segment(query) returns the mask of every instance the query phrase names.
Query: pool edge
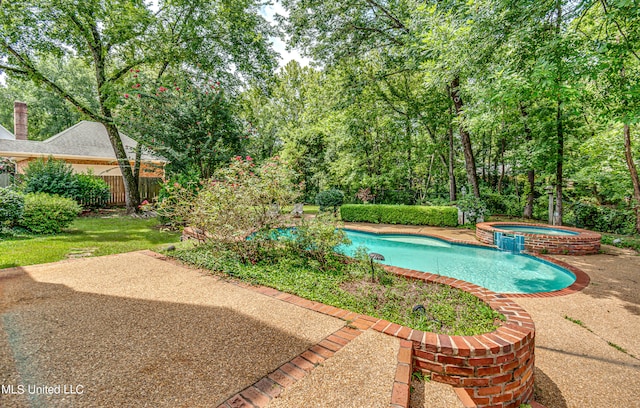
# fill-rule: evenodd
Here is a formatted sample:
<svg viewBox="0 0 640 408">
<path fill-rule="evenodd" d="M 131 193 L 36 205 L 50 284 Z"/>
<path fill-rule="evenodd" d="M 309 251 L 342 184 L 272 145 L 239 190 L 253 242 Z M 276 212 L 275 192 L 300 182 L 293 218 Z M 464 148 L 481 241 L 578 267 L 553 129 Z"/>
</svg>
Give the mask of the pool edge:
<svg viewBox="0 0 640 408">
<path fill-rule="evenodd" d="M 536 252 L 529 252 L 528 255 L 532 256 L 551 263 L 558 267 L 566 269 L 576 277 L 575 281 L 570 285 L 562 289 L 547 292 L 525 293 L 506 293 L 492 292 L 505 296 L 515 298 L 539 298 L 563 296 L 572 294 L 580 291 L 587 287 L 590 282 L 590 276 L 578 268 L 567 263 Z M 496 249 L 495 245 L 491 245 L 483 242 L 466 240 L 452 239 L 439 235 L 401 229 L 395 230 L 375 231 L 373 227 L 362 226 L 345 223 L 344 229 L 351 230 L 379 235 L 392 234 L 399 234 L 420 236 L 438 239 L 449 243 L 466 245 Z M 385 269 L 390 268 L 414 272 L 424 275 L 429 275 L 436 278 L 443 276 L 427 272 L 417 271 L 409 269 L 386 265 L 382 265 Z M 451 280 L 462 282 L 489 290 L 481 286 L 465 281 L 448 277 L 444 277 Z M 434 279 L 429 281 L 441 283 Z"/>
</svg>

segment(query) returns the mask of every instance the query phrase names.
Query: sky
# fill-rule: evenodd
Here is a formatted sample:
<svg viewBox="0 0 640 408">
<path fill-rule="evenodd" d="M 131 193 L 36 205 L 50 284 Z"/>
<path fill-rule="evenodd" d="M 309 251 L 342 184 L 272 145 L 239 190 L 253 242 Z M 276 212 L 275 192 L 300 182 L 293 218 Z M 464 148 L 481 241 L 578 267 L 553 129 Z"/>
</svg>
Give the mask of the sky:
<svg viewBox="0 0 640 408">
<path fill-rule="evenodd" d="M 286 45 L 280 38 L 272 38 L 273 49 L 280 54 L 281 58 L 278 66 L 283 67 L 290 61 L 295 59 L 303 66 L 309 65 L 310 59 L 301 56 L 297 50 L 286 51 Z M 268 5 L 264 7 L 262 13 L 266 20 L 272 24 L 276 24 L 273 17 L 277 14 L 285 16 L 288 14 L 279 1 L 275 0 L 273 5 Z"/>
</svg>

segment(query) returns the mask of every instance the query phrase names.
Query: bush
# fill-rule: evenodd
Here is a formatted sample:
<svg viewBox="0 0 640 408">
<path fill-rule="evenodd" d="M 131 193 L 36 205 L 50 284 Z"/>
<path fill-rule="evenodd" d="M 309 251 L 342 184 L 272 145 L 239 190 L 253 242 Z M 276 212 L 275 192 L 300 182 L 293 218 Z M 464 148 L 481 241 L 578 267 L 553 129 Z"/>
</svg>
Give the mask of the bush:
<svg viewBox="0 0 640 408">
<path fill-rule="evenodd" d="M 91 174 L 74 174 L 72 166 L 63 161 L 54 159 L 50 157 L 46 161 L 41 158 L 29 164 L 25 169 L 23 189 L 24 193 L 45 193 L 74 199 L 85 208 L 98 208 L 104 206 L 108 201 L 110 197 L 110 190 L 108 184 L 103 180 Z"/>
<path fill-rule="evenodd" d="M 368 205 L 348 204 L 342 206 L 340 210 L 343 221 L 352 222 L 364 222 L 415 225 L 446 226 L 456 226 L 458 218 L 456 207 L 420 206 L 392 205 Z"/>
<path fill-rule="evenodd" d="M 72 194 L 74 199 L 85 208 L 103 208 L 110 198 L 110 189 L 108 184 L 102 179 L 91 174 L 76 174 L 76 191 Z"/>
<path fill-rule="evenodd" d="M 479 218 L 484 218 L 484 216 L 489 214 L 486 204 L 481 200 L 470 194 L 468 194 L 460 198 L 457 202 L 457 206 L 460 210 L 468 215 L 468 218 L 471 223 L 476 223 Z"/>
<path fill-rule="evenodd" d="M 69 226 L 82 209 L 74 200 L 68 198 L 42 193 L 33 193 L 25 195 L 25 203 L 22 217 L 19 221 L 19 225 L 35 233 L 44 234 L 51 234 L 60 232 L 64 228 Z"/>
<path fill-rule="evenodd" d="M 524 203 L 521 203 L 517 195 L 509 194 L 502 194 L 491 192 L 487 192 L 483 191 L 481 195 L 483 201 L 486 205 L 488 213 L 505 215 L 517 217 L 521 217 L 524 209 Z"/>
<path fill-rule="evenodd" d="M 8 188 L 0 188 L 0 228 L 3 224 L 7 224 L 10 226 L 16 223 L 22 215 L 24 207 L 24 196 Z"/>
<path fill-rule="evenodd" d="M 335 189 L 330 189 L 321 192 L 316 195 L 316 204 L 320 206 L 320 211 L 326 211 L 332 209 L 334 213 L 337 213 L 338 208 L 343 204 L 344 200 L 344 194 L 342 191 Z"/>
<path fill-rule="evenodd" d="M 335 248 L 340 245 L 345 245 L 350 243 L 343 229 L 336 225 L 335 218 L 327 214 L 321 214 L 309 220 L 302 219 L 300 224 L 296 227 L 290 239 L 284 240 L 285 245 L 296 253 L 316 260 L 319 264 L 320 270 L 326 270 L 326 261 L 336 255 Z"/>
<path fill-rule="evenodd" d="M 35 161 L 30 163 L 25 169 L 23 178 L 24 182 L 23 189 L 24 193 L 42 193 L 53 194 L 65 197 L 71 197 L 77 190 L 77 179 L 73 173 L 72 166 L 62 161 L 53 159 L 51 157 L 46 160 L 40 158 Z"/>
<path fill-rule="evenodd" d="M 594 205 L 588 203 L 578 202 L 571 209 L 576 227 L 590 229 L 602 232 L 606 232 L 620 234 L 633 234 L 635 231 L 635 213 L 631 210 L 624 210 Z"/>
</svg>

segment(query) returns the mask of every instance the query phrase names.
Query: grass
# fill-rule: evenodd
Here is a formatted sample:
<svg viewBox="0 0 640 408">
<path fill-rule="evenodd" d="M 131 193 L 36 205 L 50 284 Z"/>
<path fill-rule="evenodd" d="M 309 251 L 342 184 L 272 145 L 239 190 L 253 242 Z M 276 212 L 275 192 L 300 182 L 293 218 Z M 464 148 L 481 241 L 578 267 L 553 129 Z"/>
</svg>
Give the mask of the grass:
<svg viewBox="0 0 640 408">
<path fill-rule="evenodd" d="M 453 335 L 473 335 L 493 331 L 504 317 L 469 293 L 446 286 L 404 279 L 391 274 L 379 274 L 378 282 L 372 283 L 369 263 L 345 263 L 343 258 L 331 261 L 330 266 L 323 272 L 315 262 L 294 254 L 285 254 L 252 264 L 243 264 L 233 252 L 207 245 L 200 245 L 193 248 L 182 248 L 169 254 L 187 263 L 247 282 L 270 287 L 314 301 L 393 322 L 413 329 Z M 418 313 L 411 311 L 417 304 L 424 305 L 424 311 Z"/>
<path fill-rule="evenodd" d="M 303 207 L 303 214 L 318 214 L 319 210 L 319 206 L 317 205 L 311 205 L 305 204 Z M 286 206 L 282 208 L 282 213 L 289 213 L 293 210 L 293 206 Z"/>
<path fill-rule="evenodd" d="M 640 235 L 622 235 L 616 234 L 602 233 L 602 243 L 622 248 L 628 248 L 640 252 Z M 614 240 L 618 240 L 614 244 Z"/>
<path fill-rule="evenodd" d="M 121 216 L 108 218 L 92 217 L 80 217 L 67 229 L 56 235 L 33 235 L 19 232 L 11 236 L 0 236 L 0 269 L 5 268 L 53 262 L 73 257 L 99 256 L 145 249 L 158 249 L 162 244 L 174 243 L 179 240 L 179 233 L 161 231 L 157 228 L 158 222 L 154 219 L 143 219 Z"/>
</svg>

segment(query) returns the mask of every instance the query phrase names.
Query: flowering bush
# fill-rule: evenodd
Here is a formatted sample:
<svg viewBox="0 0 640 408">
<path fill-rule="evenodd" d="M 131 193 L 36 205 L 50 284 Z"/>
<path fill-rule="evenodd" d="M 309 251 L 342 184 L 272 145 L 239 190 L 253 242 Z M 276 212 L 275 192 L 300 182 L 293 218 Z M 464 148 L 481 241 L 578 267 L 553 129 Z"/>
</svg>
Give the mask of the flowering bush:
<svg viewBox="0 0 640 408">
<path fill-rule="evenodd" d="M 206 231 L 212 240 L 232 242 L 242 241 L 249 235 L 257 231 L 266 230 L 284 225 L 286 216 L 280 212 L 280 208 L 293 203 L 300 194 L 300 189 L 292 182 L 293 172 L 276 158 L 268 160 L 260 166 L 256 166 L 251 157 L 235 156 L 228 167 L 217 170 L 212 178 L 202 182 L 195 194 L 190 187 L 176 183 L 169 187 L 171 198 L 160 203 L 160 213 L 165 214 L 171 213 L 174 219 L 182 220 L 188 225 Z"/>
</svg>

